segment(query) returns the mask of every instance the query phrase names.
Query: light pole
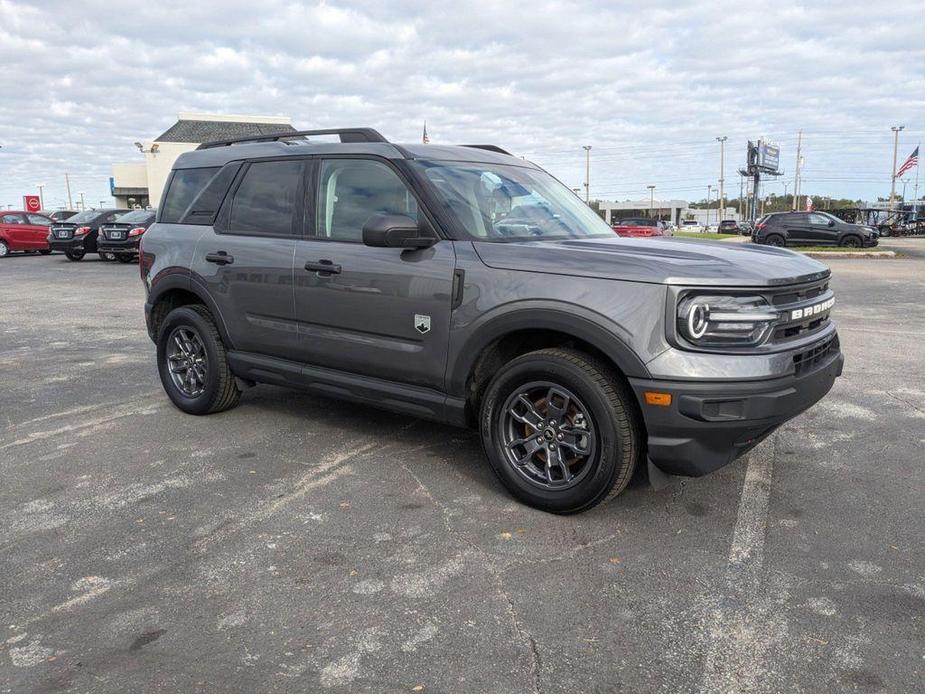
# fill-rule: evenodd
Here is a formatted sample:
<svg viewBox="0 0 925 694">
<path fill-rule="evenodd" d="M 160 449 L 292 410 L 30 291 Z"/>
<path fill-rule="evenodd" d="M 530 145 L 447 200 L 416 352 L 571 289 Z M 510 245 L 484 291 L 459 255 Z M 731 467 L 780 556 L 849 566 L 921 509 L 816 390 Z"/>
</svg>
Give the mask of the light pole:
<svg viewBox="0 0 925 694">
<path fill-rule="evenodd" d="M 43 188 L 47 185 L 44 183 L 40 184 L 35 184 L 39 191 L 40 203 L 40 208 L 45 211 L 43 193 Z"/>
<path fill-rule="evenodd" d="M 706 207 L 707 211 L 706 218 L 706 226 L 709 227 L 710 218 L 710 214 L 711 194 L 713 186 L 708 184 L 707 189 L 707 196 L 706 200 L 707 204 Z"/>
<path fill-rule="evenodd" d="M 898 138 L 899 132 L 903 130 L 905 126 L 903 124 L 898 126 L 891 126 L 891 129 L 894 133 L 894 144 L 893 163 L 891 173 L 891 191 L 889 201 L 889 209 L 892 210 L 894 205 L 896 174 L 898 147 Z"/>
<path fill-rule="evenodd" d="M 80 200 L 81 210 L 86 210 L 86 206 L 84 198 L 85 194 L 84 192 L 78 192 L 79 197 L 80 195 Z"/>
<path fill-rule="evenodd" d="M 721 221 L 724 209 L 725 198 L 724 193 L 724 146 L 728 136 L 720 136 L 715 139 L 720 142 L 720 167 L 719 190 L 720 204 L 717 222 Z"/>
<path fill-rule="evenodd" d="M 655 185 L 648 185 L 647 187 L 650 192 L 649 216 L 652 217 L 652 215 L 654 204 L 654 193 Z"/>
<path fill-rule="evenodd" d="M 906 196 L 906 186 L 908 182 L 908 179 L 901 179 L 903 184 L 902 195 L 902 201 L 905 202 Z"/>
<path fill-rule="evenodd" d="M 592 146 L 586 145 L 582 147 L 586 152 L 586 175 L 584 184 L 586 196 L 586 203 L 590 203 L 590 153 Z"/>
</svg>

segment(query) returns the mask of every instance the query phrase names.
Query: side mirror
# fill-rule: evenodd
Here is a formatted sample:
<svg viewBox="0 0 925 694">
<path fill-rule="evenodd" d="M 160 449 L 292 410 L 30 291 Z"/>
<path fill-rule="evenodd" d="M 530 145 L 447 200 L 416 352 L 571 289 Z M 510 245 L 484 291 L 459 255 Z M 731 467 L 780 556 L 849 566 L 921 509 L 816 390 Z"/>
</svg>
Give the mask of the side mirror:
<svg viewBox="0 0 925 694">
<path fill-rule="evenodd" d="M 363 243 L 368 246 L 413 249 L 428 248 L 436 242 L 436 238 L 422 231 L 418 222 L 405 215 L 397 215 L 375 214 L 366 221 L 362 231 Z"/>
<path fill-rule="evenodd" d="M 834 227 L 835 225 L 835 224 L 834 220 L 829 220 L 828 222 L 828 226 L 830 227 Z"/>
</svg>

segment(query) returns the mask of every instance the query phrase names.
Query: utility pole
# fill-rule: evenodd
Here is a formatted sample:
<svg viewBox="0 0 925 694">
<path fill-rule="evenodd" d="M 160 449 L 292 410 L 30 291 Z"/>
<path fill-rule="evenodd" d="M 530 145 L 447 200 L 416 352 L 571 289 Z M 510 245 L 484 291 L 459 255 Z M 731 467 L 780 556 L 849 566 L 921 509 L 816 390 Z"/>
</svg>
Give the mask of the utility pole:
<svg viewBox="0 0 925 694">
<path fill-rule="evenodd" d="M 802 135 L 802 129 L 798 133 L 798 143 L 796 155 L 796 162 L 794 180 L 794 189 L 792 205 L 792 210 L 797 211 L 797 202 L 799 194 L 800 186 L 801 153 Z"/>
<path fill-rule="evenodd" d="M 715 139 L 720 142 L 721 153 L 720 160 L 720 167 L 719 190 L 720 204 L 718 216 L 718 222 L 722 220 L 725 204 L 724 181 L 724 151 L 725 141 L 728 139 L 727 136 L 720 136 Z"/>
<path fill-rule="evenodd" d="M 40 184 L 35 184 L 39 191 L 40 203 L 40 209 L 45 210 L 44 204 L 43 189 L 47 184 L 44 183 Z"/>
<path fill-rule="evenodd" d="M 586 196 L 586 204 L 590 204 L 590 152 L 593 146 L 587 145 L 582 147 L 586 152 L 586 175 L 584 184 Z"/>
<path fill-rule="evenodd" d="M 905 126 L 903 124 L 898 126 L 891 126 L 891 130 L 894 132 L 894 142 L 893 163 L 891 173 L 891 191 L 889 201 L 889 209 L 892 210 L 894 206 L 895 187 L 896 179 L 897 156 L 898 152 L 898 138 L 899 132 L 903 130 Z"/>
<path fill-rule="evenodd" d="M 651 219 L 654 205 L 654 193 L 655 185 L 649 185 L 646 187 L 649 189 L 650 193 L 649 216 Z"/>
<path fill-rule="evenodd" d="M 67 172 L 65 172 L 65 177 L 67 194 L 68 198 L 68 209 L 73 211 L 73 204 L 72 200 L 70 187 L 69 182 L 69 176 Z"/>
</svg>

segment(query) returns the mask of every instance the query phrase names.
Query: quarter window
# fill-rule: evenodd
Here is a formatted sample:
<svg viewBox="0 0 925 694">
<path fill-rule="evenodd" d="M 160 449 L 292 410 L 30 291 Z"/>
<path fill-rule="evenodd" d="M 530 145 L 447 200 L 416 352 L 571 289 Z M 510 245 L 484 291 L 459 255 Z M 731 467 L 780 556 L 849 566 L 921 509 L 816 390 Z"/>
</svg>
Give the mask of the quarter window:
<svg viewBox="0 0 925 694">
<path fill-rule="evenodd" d="M 210 168 L 180 169 L 175 170 L 169 188 L 166 193 L 162 206 L 161 221 L 165 223 L 178 223 L 186 210 L 195 198 L 203 189 L 219 168 L 211 166 Z"/>
<path fill-rule="evenodd" d="M 322 161 L 318 192 L 316 235 L 336 241 L 361 242 L 363 225 L 374 214 L 394 214 L 405 215 L 417 221 L 418 210 L 416 201 L 410 190 L 394 171 L 382 163 L 369 160 L 349 159 L 337 160 L 333 159 Z"/>
<path fill-rule="evenodd" d="M 276 236 L 295 236 L 294 225 L 296 202 L 301 188 L 302 160 L 253 162 L 248 168 L 241 183 L 234 194 L 228 224 L 228 231 L 237 233 Z"/>
</svg>

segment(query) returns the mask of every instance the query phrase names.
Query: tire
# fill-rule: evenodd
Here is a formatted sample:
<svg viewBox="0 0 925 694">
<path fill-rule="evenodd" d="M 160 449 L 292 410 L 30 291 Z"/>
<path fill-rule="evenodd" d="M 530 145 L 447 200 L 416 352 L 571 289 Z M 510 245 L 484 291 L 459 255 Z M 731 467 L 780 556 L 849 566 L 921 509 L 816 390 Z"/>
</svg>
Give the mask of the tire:
<svg viewBox="0 0 925 694">
<path fill-rule="evenodd" d="M 39 251 L 40 254 L 44 256 L 50 255 L 53 251 L 50 249 L 44 249 Z"/>
<path fill-rule="evenodd" d="M 240 393 L 228 363 L 224 344 L 209 311 L 202 305 L 188 305 L 172 310 L 164 320 L 157 338 L 157 360 L 160 379 L 169 398 L 182 411 L 196 415 L 203 415 L 217 413 L 234 407 L 239 401 Z M 189 388 L 185 390 L 175 381 L 170 369 L 170 363 L 188 367 L 184 372 L 175 374 L 178 380 L 182 380 L 184 374 L 192 368 L 195 375 L 190 379 Z M 189 368 L 190 360 L 183 357 L 184 352 L 176 338 L 187 347 L 186 352 L 201 360 Z"/>
<path fill-rule="evenodd" d="M 68 260 L 76 262 L 82 260 L 85 256 L 85 251 L 81 250 L 80 251 L 70 250 L 66 250 L 65 254 Z"/>
<path fill-rule="evenodd" d="M 130 254 L 117 254 L 116 259 L 121 263 L 127 264 L 134 261 L 134 256 Z"/>
<path fill-rule="evenodd" d="M 0 259 L 9 255 L 9 248 L 8 244 L 4 241 L 0 239 Z"/>
<path fill-rule="evenodd" d="M 786 247 L 786 241 L 782 235 L 778 234 L 769 234 L 765 239 L 764 243 L 767 245 L 777 247 Z"/>
<path fill-rule="evenodd" d="M 839 246 L 844 247 L 857 248 L 861 248 L 863 244 L 861 238 L 855 235 L 848 235 L 839 240 Z"/>
<path fill-rule="evenodd" d="M 617 495 L 628 484 L 642 451 L 642 435 L 634 397 L 618 375 L 609 367 L 587 354 L 572 349 L 542 349 L 514 359 L 500 369 L 487 388 L 480 409 L 480 429 L 483 448 L 493 471 L 509 492 L 522 502 L 548 512 L 566 514 L 581 512 Z M 532 450 L 520 442 L 529 439 Z M 557 460 L 563 461 L 554 467 L 547 464 Z M 556 408 L 565 415 L 557 417 Z M 539 427 L 528 425 L 535 420 Z M 579 457 L 580 450 L 588 453 Z"/>
</svg>

